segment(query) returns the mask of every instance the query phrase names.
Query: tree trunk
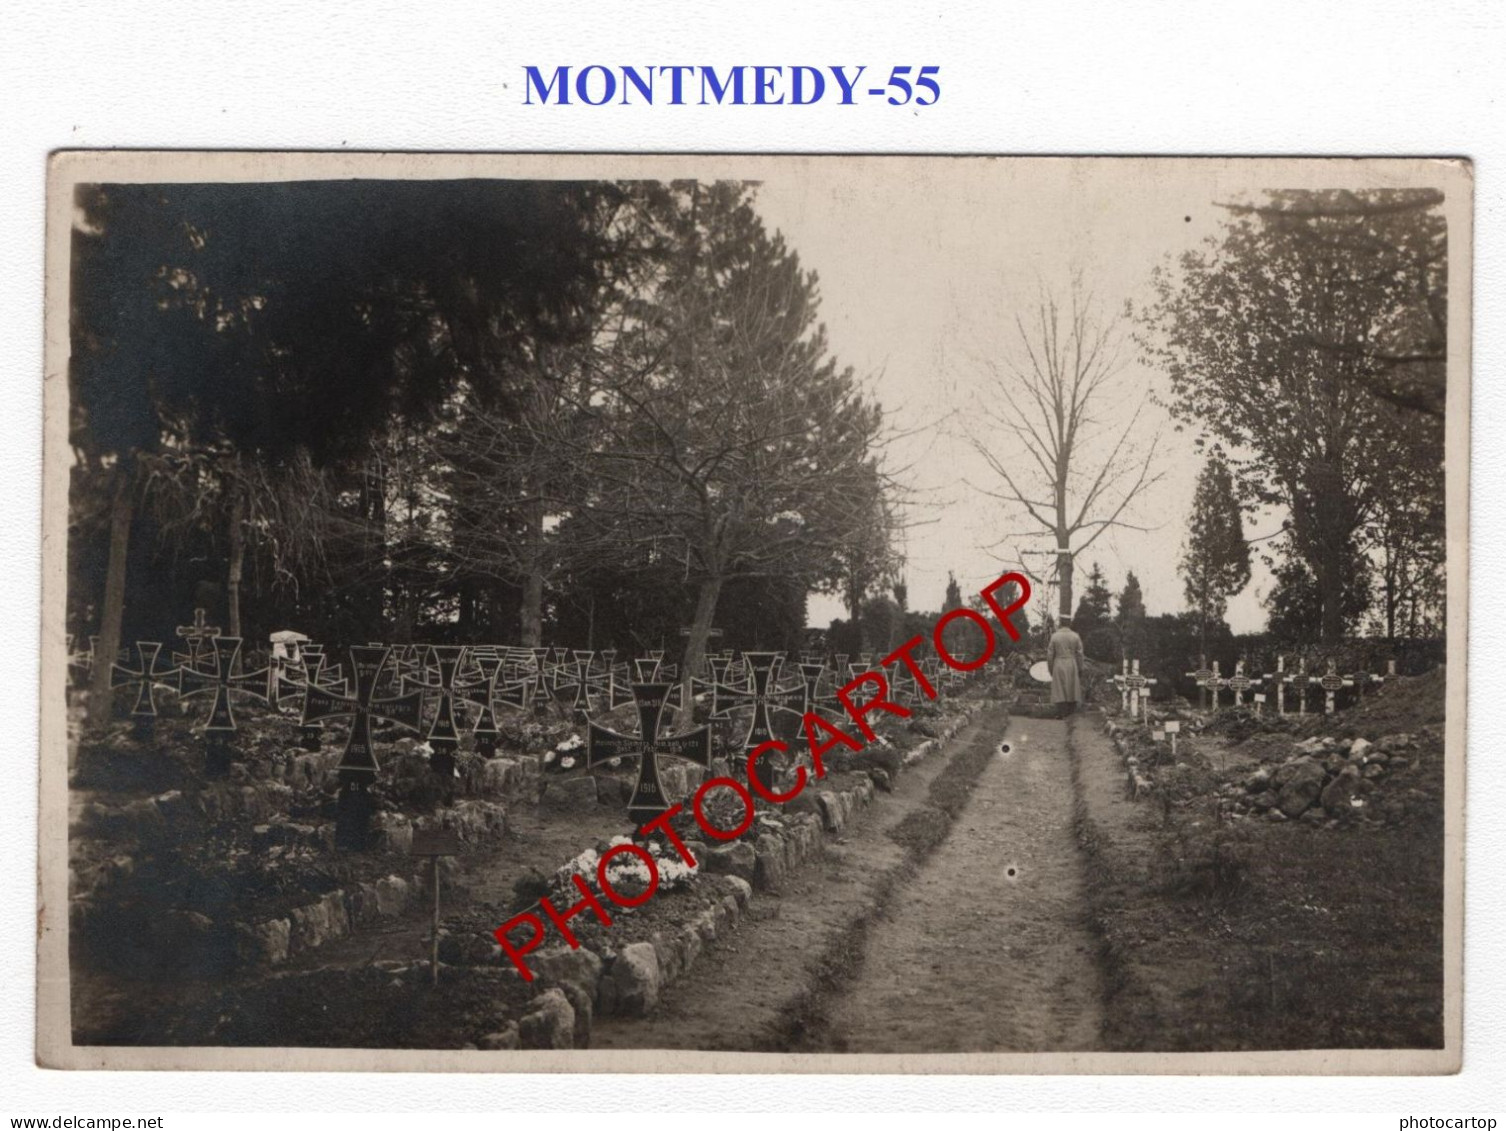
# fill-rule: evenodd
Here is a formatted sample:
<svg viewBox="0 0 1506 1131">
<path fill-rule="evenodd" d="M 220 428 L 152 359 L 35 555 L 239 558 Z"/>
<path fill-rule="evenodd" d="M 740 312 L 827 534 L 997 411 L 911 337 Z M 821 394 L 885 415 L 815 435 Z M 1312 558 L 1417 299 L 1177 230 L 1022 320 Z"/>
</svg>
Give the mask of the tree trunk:
<svg viewBox="0 0 1506 1131">
<path fill-rule="evenodd" d="M 245 518 L 245 501 L 243 489 L 239 484 L 232 489 L 232 503 L 229 521 L 229 557 L 227 577 L 228 636 L 242 638 L 241 623 L 240 594 L 245 550 L 244 522 Z"/>
<path fill-rule="evenodd" d="M 700 584 L 695 613 L 690 627 L 682 665 L 681 678 L 685 686 L 686 703 L 688 708 L 690 701 L 690 681 L 702 668 L 722 584 L 721 576 L 706 577 Z"/>
<path fill-rule="evenodd" d="M 109 720 L 111 709 L 111 671 L 121 644 L 127 562 L 135 499 L 135 481 L 134 462 L 122 460 L 116 471 L 116 483 L 110 511 L 110 537 L 104 598 L 101 610 L 100 630 L 91 677 L 88 716 L 92 726 L 102 726 Z"/>
<path fill-rule="evenodd" d="M 1322 606 L 1321 623 L 1321 637 L 1324 644 L 1338 643 L 1342 640 L 1344 627 L 1343 610 L 1343 596 L 1345 591 L 1344 564 L 1344 547 L 1340 539 L 1330 536 L 1323 539 L 1320 566 L 1317 577 Z"/>
<path fill-rule="evenodd" d="M 362 601 L 368 639 L 387 639 L 388 591 L 396 598 L 396 584 L 393 566 L 389 558 L 387 544 L 385 493 L 385 477 L 379 461 L 370 460 L 362 479 L 361 512 L 367 523 L 366 541 L 368 560 L 379 565 L 372 581 L 363 582 L 357 601 Z"/>
<path fill-rule="evenodd" d="M 531 503 L 526 510 L 527 565 L 520 610 L 521 645 L 531 648 L 542 646 L 542 621 L 545 579 L 543 552 L 543 516 L 541 503 Z"/>
<path fill-rule="evenodd" d="M 1071 618 L 1073 612 L 1073 578 L 1074 572 L 1072 556 L 1069 552 L 1069 535 L 1057 533 L 1057 563 L 1059 590 L 1059 615 L 1061 619 Z"/>
</svg>

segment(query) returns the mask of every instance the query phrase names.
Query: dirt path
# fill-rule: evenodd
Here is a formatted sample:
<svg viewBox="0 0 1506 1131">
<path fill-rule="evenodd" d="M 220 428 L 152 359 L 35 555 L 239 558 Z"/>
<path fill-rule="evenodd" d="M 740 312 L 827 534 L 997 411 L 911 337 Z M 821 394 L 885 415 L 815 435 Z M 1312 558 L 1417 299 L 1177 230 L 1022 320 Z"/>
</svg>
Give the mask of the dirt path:
<svg viewBox="0 0 1506 1131">
<path fill-rule="evenodd" d="M 924 804 L 930 783 L 967 744 L 997 744 L 1005 724 L 999 709 L 986 710 L 948 744 L 945 752 L 926 759 L 898 778 L 894 793 L 881 795 L 842 839 L 829 844 L 821 862 L 798 873 L 779 895 L 758 893 L 736 932 L 707 950 L 692 971 L 671 986 L 652 1015 L 643 1019 L 598 1018 L 592 1032 L 593 1048 L 685 1048 L 705 1050 L 771 1050 L 772 1033 L 782 1022 L 789 1007 L 819 979 L 819 969 L 829 947 L 873 911 L 882 877 L 903 861 L 903 852 L 886 831 Z"/>
<path fill-rule="evenodd" d="M 1087 1050 L 1096 1047 L 1101 1019 L 1102 988 L 1094 938 L 1087 927 L 1084 863 L 1074 835 L 1071 763 L 1066 745 L 1070 733 L 1093 728 L 1090 717 L 1069 721 L 1019 719 L 1008 736 L 1010 753 L 995 757 L 984 770 L 950 835 L 891 904 L 888 917 L 871 932 L 862 971 L 832 1013 L 827 1045 L 835 1051 L 904 1052 Z"/>
</svg>

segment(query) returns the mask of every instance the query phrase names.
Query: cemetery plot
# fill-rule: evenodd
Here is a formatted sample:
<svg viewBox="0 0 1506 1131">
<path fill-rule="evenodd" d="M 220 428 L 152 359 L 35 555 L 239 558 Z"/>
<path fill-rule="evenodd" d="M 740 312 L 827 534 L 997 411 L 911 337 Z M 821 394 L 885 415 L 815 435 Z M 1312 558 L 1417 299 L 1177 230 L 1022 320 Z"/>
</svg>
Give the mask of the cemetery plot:
<svg viewBox="0 0 1506 1131">
<path fill-rule="evenodd" d="M 1096 874 L 1093 906 L 1115 958 L 1110 973 L 1123 987 L 1112 999 L 1104 1034 L 1113 1048 L 1197 1050 L 1356 1047 L 1440 1047 L 1443 1039 L 1441 938 L 1443 785 L 1443 675 L 1392 679 L 1353 707 L 1333 714 L 1274 715 L 1227 711 L 1210 721 L 1193 714 L 1184 720 L 1179 752 L 1171 756 L 1167 743 L 1128 724 L 1111 727 L 1111 743 L 1080 739 L 1078 756 L 1088 782 L 1091 851 Z M 1147 796 L 1127 804 L 1114 781 L 1127 767 Z M 1385 930 L 1376 929 L 1379 908 L 1385 908 Z"/>
<path fill-rule="evenodd" d="M 44 867 L 40 984 L 70 986 L 71 1026 L 43 1026 L 44 1057 L 74 1064 L 78 1044 L 561 1050 L 670 1043 L 779 1051 L 1275 1049 L 1437 1047 L 1440 1038 L 1445 661 L 1461 672 L 1447 572 L 1445 428 L 1449 341 L 1464 324 L 1444 285 L 1467 177 L 1437 161 L 1364 171 L 1367 186 L 1272 190 L 1193 163 L 1135 163 L 1136 191 L 1104 191 L 1093 165 L 1034 164 L 1028 193 L 991 163 L 949 162 L 878 229 L 834 162 L 775 163 L 748 179 L 439 178 L 68 180 L 68 341 L 47 388 L 69 513 L 49 516 L 47 577 L 66 577 L 65 622 L 43 626 L 53 662 L 44 663 L 43 862 L 67 858 L 67 931 L 60 869 Z M 853 277 L 890 283 L 905 248 L 947 258 L 958 310 L 877 319 Z M 1113 294 L 1084 271 L 1020 286 L 1014 258 L 1042 233 L 1066 231 L 1101 251 Z M 866 372 L 838 354 L 854 332 L 896 371 Z M 842 240 L 791 243 L 823 217 Z M 830 271 L 833 245 L 861 271 Z"/>
<path fill-rule="evenodd" d="M 589 1037 L 592 1006 L 571 990 L 573 1023 L 553 1004 L 569 982 L 552 976 L 525 994 L 510 980 L 489 1004 L 454 1009 L 458 991 L 494 989 L 503 964 L 490 933 L 508 906 L 532 900 L 594 864 L 649 801 L 641 794 L 645 763 L 659 790 L 657 807 L 691 792 L 710 759 L 710 725 L 682 737 L 663 735 L 667 685 L 635 686 L 636 736 L 593 721 L 588 745 L 575 724 L 532 715 L 530 708 L 502 710 L 498 751 L 488 758 L 463 734 L 456 754 L 459 783 L 452 794 L 440 794 L 432 772 L 432 748 L 410 735 L 416 724 L 384 725 L 394 701 L 374 695 L 392 650 L 368 646 L 351 649 L 352 693 L 342 698 L 311 685 L 300 717 L 325 720 L 332 742 L 318 753 L 297 752 L 294 720 L 262 706 L 243 707 L 237 719 L 238 756 L 223 783 L 206 776 L 192 721 L 168 717 L 153 750 L 178 768 L 177 788 L 166 793 L 90 790 L 75 827 L 74 947 L 88 986 L 114 1007 L 77 1009 L 79 1031 L 105 1043 L 347 1044 L 351 1047 L 568 1047 Z M 787 808 L 758 803 L 758 816 L 734 842 L 709 844 L 688 819 L 679 823 L 701 866 L 680 869 L 657 843 L 664 896 L 641 908 L 617 908 L 612 931 L 578 922 L 579 937 L 600 955 L 644 947 L 667 931 L 683 942 L 663 956 L 659 983 L 677 978 L 718 928 L 729 931 L 752 890 L 778 890 L 875 793 L 874 779 L 900 773 L 907 752 L 922 753 L 967 717 L 969 704 L 960 700 L 947 711 L 929 705 L 909 724 L 881 725 L 875 765 L 838 757 L 817 789 Z M 362 851 L 341 850 L 341 796 L 355 749 L 374 807 L 371 837 Z M 633 1013 L 648 1007 L 626 964 L 613 980 L 592 986 L 591 1001 L 607 994 L 606 1011 Z M 356 960 L 364 932 L 410 920 L 402 957 Z M 298 973 L 309 962 L 322 971 L 344 952 L 354 963 L 336 982 Z M 438 937 L 423 928 L 437 881 L 447 895 Z M 721 749 L 736 760 L 744 744 L 743 723 L 726 718 Z M 705 752 L 704 761 L 655 770 L 655 754 Z M 540 770 L 574 750 L 584 755 L 579 776 Z M 612 871 L 614 890 L 632 895 L 643 880 L 630 867 Z M 437 947 L 441 989 L 419 1002 L 420 989 L 434 979 L 428 947 Z M 121 996 L 120 986 L 149 986 L 151 1002 Z M 708 808 L 730 827 L 736 823 L 714 794 Z M 390 1029 L 398 1002 L 412 1014 L 398 1032 Z M 592 785 L 590 791 L 553 792 L 569 779 Z M 325 1003 L 317 1018 L 307 1017 L 308 1002 Z M 438 839 L 457 854 L 432 855 Z M 209 988 L 232 974 L 235 988 Z M 136 741 L 120 730 L 115 745 Z"/>
</svg>

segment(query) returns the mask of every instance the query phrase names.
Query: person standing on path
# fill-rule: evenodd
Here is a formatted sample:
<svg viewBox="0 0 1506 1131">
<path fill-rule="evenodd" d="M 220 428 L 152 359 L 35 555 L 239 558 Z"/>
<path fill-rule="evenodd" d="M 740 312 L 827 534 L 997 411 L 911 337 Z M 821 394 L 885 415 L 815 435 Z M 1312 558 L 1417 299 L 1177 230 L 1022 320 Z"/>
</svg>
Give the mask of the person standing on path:
<svg viewBox="0 0 1506 1131">
<path fill-rule="evenodd" d="M 1082 676 L 1083 646 L 1081 638 L 1071 627 L 1070 618 L 1063 618 L 1060 626 L 1050 638 L 1047 651 L 1047 665 L 1051 675 L 1051 697 L 1062 718 L 1074 713 L 1082 699 Z"/>
</svg>

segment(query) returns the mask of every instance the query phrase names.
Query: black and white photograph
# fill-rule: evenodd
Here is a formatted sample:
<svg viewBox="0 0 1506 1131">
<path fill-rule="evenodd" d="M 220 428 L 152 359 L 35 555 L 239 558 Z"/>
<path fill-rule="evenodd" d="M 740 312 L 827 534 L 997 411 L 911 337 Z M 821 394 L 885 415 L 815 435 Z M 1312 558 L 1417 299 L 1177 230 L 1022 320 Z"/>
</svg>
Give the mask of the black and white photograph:
<svg viewBox="0 0 1506 1131">
<path fill-rule="evenodd" d="M 47 1067 L 577 1071 L 1447 1073 L 1460 1067 L 1472 200 L 1469 162 L 1426 158 L 1065 158 L 59 152 L 49 166 L 37 1055 Z"/>
</svg>

